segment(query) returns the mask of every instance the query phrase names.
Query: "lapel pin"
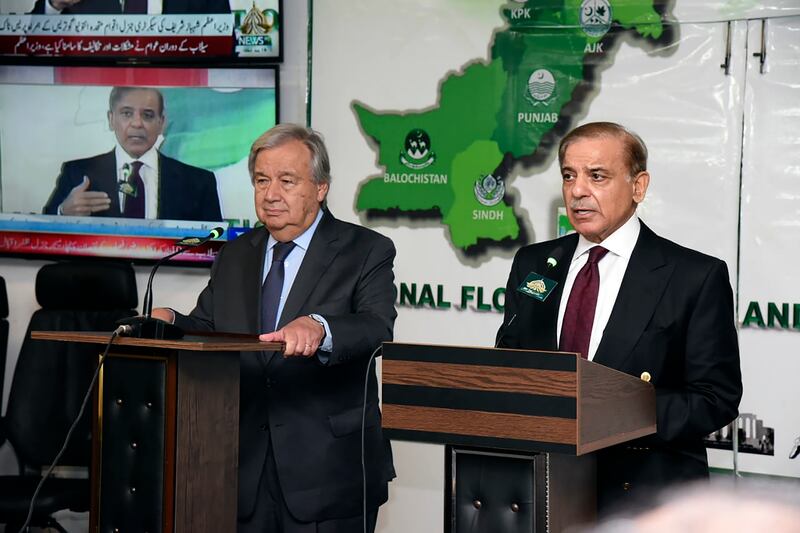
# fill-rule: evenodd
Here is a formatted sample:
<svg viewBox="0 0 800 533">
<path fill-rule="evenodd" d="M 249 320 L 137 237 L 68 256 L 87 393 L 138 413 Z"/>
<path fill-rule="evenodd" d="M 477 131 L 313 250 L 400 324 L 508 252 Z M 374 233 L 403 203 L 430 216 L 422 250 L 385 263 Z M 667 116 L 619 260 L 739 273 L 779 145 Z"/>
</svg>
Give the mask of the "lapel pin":
<svg viewBox="0 0 800 533">
<path fill-rule="evenodd" d="M 555 268 L 553 267 L 557 266 L 557 261 L 556 259 L 552 257 L 548 257 L 546 262 L 548 267 L 551 268 Z"/>
<path fill-rule="evenodd" d="M 641 373 L 640 378 L 642 381 L 646 382 L 650 382 L 651 378 L 651 376 L 649 372 L 645 371 Z"/>
</svg>

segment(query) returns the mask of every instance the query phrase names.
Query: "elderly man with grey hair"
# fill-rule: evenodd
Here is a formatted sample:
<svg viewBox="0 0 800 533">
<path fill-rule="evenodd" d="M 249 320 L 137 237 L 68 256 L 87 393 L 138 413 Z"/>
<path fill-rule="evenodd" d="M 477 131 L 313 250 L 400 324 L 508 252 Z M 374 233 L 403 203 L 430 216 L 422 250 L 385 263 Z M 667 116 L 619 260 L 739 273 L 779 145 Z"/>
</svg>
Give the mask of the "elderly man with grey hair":
<svg viewBox="0 0 800 533">
<path fill-rule="evenodd" d="M 273 127 L 254 142 L 249 159 L 256 211 L 262 226 L 226 244 L 216 258 L 208 285 L 200 295 L 195 308 L 187 316 L 162 308 L 153 313 L 186 329 L 260 334 L 261 340 L 286 343 L 283 352 L 254 352 L 241 354 L 240 465 L 239 469 L 239 532 L 350 532 L 374 529 L 378 507 L 388 499 L 388 481 L 395 477 L 391 449 L 381 430 L 377 383 L 371 357 L 382 342 L 391 340 L 396 312 L 393 267 L 395 248 L 391 240 L 367 228 L 337 220 L 324 205 L 330 185 L 330 164 L 323 140 L 316 131 L 297 125 L 283 124 Z M 362 481 L 362 452 L 365 470 L 366 487 Z"/>
</svg>

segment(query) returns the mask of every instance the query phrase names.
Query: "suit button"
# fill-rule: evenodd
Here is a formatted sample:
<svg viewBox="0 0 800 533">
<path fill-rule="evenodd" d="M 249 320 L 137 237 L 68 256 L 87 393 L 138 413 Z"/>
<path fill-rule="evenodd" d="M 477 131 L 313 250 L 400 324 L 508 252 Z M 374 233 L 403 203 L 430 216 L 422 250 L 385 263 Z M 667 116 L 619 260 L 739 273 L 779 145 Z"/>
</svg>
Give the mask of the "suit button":
<svg viewBox="0 0 800 533">
<path fill-rule="evenodd" d="M 630 488 L 630 483 L 628 482 L 624 482 L 622 487 L 624 491 L 628 491 Z"/>
<path fill-rule="evenodd" d="M 259 426 L 259 429 L 262 431 L 267 431 L 268 427 L 267 424 L 263 424 Z"/>
<path fill-rule="evenodd" d="M 511 509 L 513 513 L 519 512 L 520 508 L 518 504 L 516 503 L 512 503 L 511 505 Z"/>
<path fill-rule="evenodd" d="M 475 509 L 479 509 L 482 507 L 482 503 L 480 500 L 476 499 L 473 501 L 473 505 Z"/>
<path fill-rule="evenodd" d="M 266 378 L 265 381 L 265 387 L 270 389 L 273 383 L 273 382 L 270 378 Z"/>
</svg>

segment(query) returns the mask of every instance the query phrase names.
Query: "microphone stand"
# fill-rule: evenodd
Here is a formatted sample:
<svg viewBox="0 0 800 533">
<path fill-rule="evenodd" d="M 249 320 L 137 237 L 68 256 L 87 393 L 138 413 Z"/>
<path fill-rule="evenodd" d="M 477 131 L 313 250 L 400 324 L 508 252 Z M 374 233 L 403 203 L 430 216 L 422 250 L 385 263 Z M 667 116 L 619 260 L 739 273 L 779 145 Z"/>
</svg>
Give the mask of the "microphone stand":
<svg viewBox="0 0 800 533">
<path fill-rule="evenodd" d="M 185 238 L 176 243 L 180 248 L 157 261 L 150 273 L 143 301 L 143 315 L 128 318 L 117 321 L 118 325 L 122 326 L 121 335 L 130 337 L 152 339 L 181 339 L 184 335 L 183 329 L 173 324 L 152 317 L 152 308 L 153 304 L 152 287 L 155 273 L 160 266 L 173 257 L 184 252 L 189 249 L 197 247 L 222 234 L 222 228 L 215 228 L 209 235 L 203 238 Z"/>
</svg>

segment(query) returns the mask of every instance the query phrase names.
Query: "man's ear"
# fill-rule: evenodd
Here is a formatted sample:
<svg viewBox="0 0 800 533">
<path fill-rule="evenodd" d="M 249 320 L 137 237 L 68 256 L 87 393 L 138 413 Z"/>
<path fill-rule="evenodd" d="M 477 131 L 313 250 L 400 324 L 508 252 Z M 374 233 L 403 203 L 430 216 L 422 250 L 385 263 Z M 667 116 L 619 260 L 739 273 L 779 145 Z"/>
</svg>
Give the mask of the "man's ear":
<svg viewBox="0 0 800 533">
<path fill-rule="evenodd" d="M 110 131 L 114 131 L 114 129 L 112 123 L 112 111 L 108 110 L 107 115 L 108 127 Z"/>
<path fill-rule="evenodd" d="M 317 185 L 318 188 L 317 197 L 318 202 L 322 203 L 325 199 L 328 193 L 329 189 L 329 183 L 325 182 Z"/>
<path fill-rule="evenodd" d="M 648 189 L 650 178 L 648 171 L 642 171 L 634 177 L 632 187 L 633 185 L 633 199 L 635 203 L 640 204 L 645 198 L 647 189 Z"/>
</svg>

